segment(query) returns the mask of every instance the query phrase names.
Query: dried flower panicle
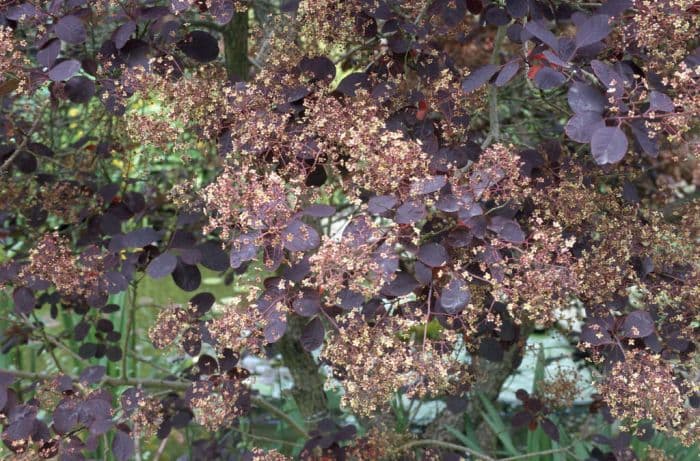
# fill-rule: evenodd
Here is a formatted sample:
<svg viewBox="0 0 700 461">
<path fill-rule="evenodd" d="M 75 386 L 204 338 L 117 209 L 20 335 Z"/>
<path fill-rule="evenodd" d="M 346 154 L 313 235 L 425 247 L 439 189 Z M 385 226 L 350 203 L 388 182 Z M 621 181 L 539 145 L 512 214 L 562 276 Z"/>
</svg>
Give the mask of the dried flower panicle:
<svg viewBox="0 0 700 461">
<path fill-rule="evenodd" d="M 556 311 L 564 303 L 577 294 L 580 289 L 576 261 L 570 251 L 575 239 L 565 239 L 558 223 L 548 226 L 538 219 L 530 228 L 535 229 L 522 250 L 517 252 L 508 266 L 508 275 L 494 290 L 497 300 L 504 296 L 509 302 L 510 312 L 512 317 L 521 321 L 533 321 L 541 325 L 550 325 L 556 321 Z"/>
<path fill-rule="evenodd" d="M 547 376 L 544 380 L 537 383 L 537 396 L 544 402 L 547 407 L 554 409 L 571 407 L 582 392 L 581 383 L 582 376 L 573 368 L 559 368 Z"/>
<path fill-rule="evenodd" d="M 177 305 L 170 305 L 160 310 L 156 320 L 149 331 L 149 337 L 155 348 L 162 349 L 171 345 L 182 333 L 188 326 L 189 315 L 186 310 Z"/>
<path fill-rule="evenodd" d="M 265 341 L 262 331 L 264 324 L 264 320 L 258 311 L 252 308 L 241 308 L 235 302 L 221 307 L 221 313 L 214 318 L 207 322 L 207 327 L 212 337 L 216 338 L 217 346 L 220 350 L 229 349 L 235 352 L 240 352 L 244 350 L 253 354 L 258 354 L 262 352 L 264 347 Z"/>
<path fill-rule="evenodd" d="M 390 427 L 380 424 L 369 428 L 364 436 L 355 440 L 354 443 L 346 448 L 346 455 L 350 460 L 357 461 L 373 461 L 379 459 L 389 460 L 402 459 L 406 459 L 407 453 L 401 453 L 399 448 L 411 440 L 410 434 L 397 432 Z"/>
<path fill-rule="evenodd" d="M 287 461 L 293 459 L 281 453 L 280 453 L 275 449 L 268 450 L 264 450 L 260 448 L 254 448 L 252 451 L 250 461 Z M 241 459 L 246 460 L 246 458 L 244 457 Z"/>
<path fill-rule="evenodd" d="M 27 42 L 23 40 L 16 40 L 13 32 L 11 28 L 4 25 L 0 25 L 0 94 L 4 94 L 5 92 L 14 91 L 20 94 L 26 90 L 28 76 L 25 67 L 30 63 L 22 48 L 27 48 Z"/>
<path fill-rule="evenodd" d="M 686 407 L 685 402 L 687 396 L 678 386 L 672 366 L 658 355 L 643 351 L 627 351 L 623 360 L 615 363 L 598 388 L 608 405 L 612 415 L 628 423 L 650 420 L 658 431 L 671 433 L 685 444 L 690 445 L 697 442 L 700 435 L 697 410 Z"/>
<path fill-rule="evenodd" d="M 21 278 L 32 279 L 37 278 L 52 283 L 61 294 L 68 297 L 86 297 L 97 295 L 105 290 L 102 280 L 104 269 L 103 256 L 98 248 L 93 246 L 84 251 L 78 256 L 74 256 L 70 248 L 68 240 L 57 233 L 44 234 L 35 247 L 30 251 L 29 264 L 24 267 L 20 274 Z"/>
<path fill-rule="evenodd" d="M 405 389 L 405 395 L 415 399 L 450 391 L 467 382 L 469 378 L 465 365 L 451 356 L 452 350 L 444 351 L 440 342 L 432 342 L 416 345 L 411 338 L 410 333 L 417 323 L 403 319 L 388 316 L 371 326 L 359 317 L 349 313 L 347 323 L 328 340 L 321 357 L 330 363 L 334 370 L 342 376 L 345 393 L 341 398 L 341 404 L 359 415 L 369 415 L 387 406 L 397 389 Z M 445 332 L 444 344 L 452 344 L 456 337 L 453 333 Z"/>
<path fill-rule="evenodd" d="M 378 248 L 375 240 L 363 243 L 356 242 L 351 239 L 336 240 L 324 237 L 318 251 L 309 258 L 314 279 L 308 282 L 318 289 L 330 300 L 331 304 L 340 304 L 337 298 L 341 291 L 347 289 L 362 295 L 367 299 L 378 293 L 384 284 L 389 281 L 393 273 L 382 268 L 381 261 L 388 259 L 390 255 L 382 256 L 382 249 L 386 253 L 390 253 L 390 245 L 385 245 Z M 375 255 L 378 250 L 379 254 Z"/>
<path fill-rule="evenodd" d="M 517 202 L 521 201 L 530 194 L 530 180 L 521 173 L 522 160 L 513 147 L 500 144 L 493 144 L 484 150 L 480 155 L 478 161 L 474 162 L 469 169 L 470 173 L 466 185 L 470 190 L 475 200 L 497 200 L 502 201 L 511 200 Z"/>
<path fill-rule="evenodd" d="M 700 18 L 696 10 L 697 6 L 695 0 L 666 0 L 662 1 L 648 0 L 634 0 L 634 13 L 629 19 L 624 29 L 626 36 L 638 47 L 649 55 L 651 59 L 651 65 L 659 70 L 664 70 L 675 67 L 688 53 L 687 46 L 693 43 L 700 33 Z"/>
<path fill-rule="evenodd" d="M 248 406 L 249 390 L 240 380 L 226 376 L 215 376 L 206 381 L 198 381 L 193 383 L 186 396 L 194 413 L 197 423 L 212 431 L 231 424 L 234 419 L 244 415 Z"/>
</svg>

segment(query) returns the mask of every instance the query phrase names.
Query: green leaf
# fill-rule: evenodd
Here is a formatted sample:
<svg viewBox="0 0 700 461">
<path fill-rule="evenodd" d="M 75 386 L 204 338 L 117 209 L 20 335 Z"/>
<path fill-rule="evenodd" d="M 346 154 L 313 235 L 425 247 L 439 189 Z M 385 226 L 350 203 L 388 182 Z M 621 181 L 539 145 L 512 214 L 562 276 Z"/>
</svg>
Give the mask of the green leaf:
<svg viewBox="0 0 700 461">
<path fill-rule="evenodd" d="M 482 413 L 485 421 L 497 436 L 503 445 L 506 451 L 512 456 L 517 456 L 520 454 L 514 445 L 508 429 L 501 416 L 491 402 L 484 396 L 480 392 L 477 395 L 481 401 L 483 406 L 486 411 Z"/>
<path fill-rule="evenodd" d="M 459 431 L 451 426 L 446 426 L 445 429 L 462 443 L 469 448 L 480 453 L 484 453 L 477 441 L 473 433 L 465 434 Z"/>
</svg>

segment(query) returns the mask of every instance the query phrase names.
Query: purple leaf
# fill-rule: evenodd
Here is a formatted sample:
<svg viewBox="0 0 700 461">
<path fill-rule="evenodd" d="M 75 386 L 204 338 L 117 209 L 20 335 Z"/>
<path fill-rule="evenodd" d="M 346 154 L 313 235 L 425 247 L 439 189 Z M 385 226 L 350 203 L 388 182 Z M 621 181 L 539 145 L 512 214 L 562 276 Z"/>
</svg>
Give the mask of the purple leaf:
<svg viewBox="0 0 700 461">
<path fill-rule="evenodd" d="M 520 67 L 520 59 L 513 59 L 505 64 L 500 71 L 495 81 L 495 86 L 500 87 L 505 86 L 517 73 Z"/>
<path fill-rule="evenodd" d="M 519 411 L 512 417 L 511 421 L 512 427 L 517 428 L 522 427 L 528 425 L 532 419 L 532 414 L 527 411 Z"/>
<path fill-rule="evenodd" d="M 183 349 L 186 353 L 192 357 L 198 356 L 201 351 L 202 342 L 201 338 L 200 329 L 194 326 L 187 328 L 183 333 L 182 338 L 182 343 Z"/>
<path fill-rule="evenodd" d="M 566 77 L 561 73 L 549 67 L 542 67 L 536 74 L 534 78 L 534 82 L 537 87 L 543 90 L 546 90 L 556 88 L 562 85 L 566 81 Z"/>
<path fill-rule="evenodd" d="M 599 14 L 589 18 L 578 27 L 575 39 L 577 48 L 581 48 L 599 42 L 609 35 L 611 29 L 609 23 L 610 16 L 603 14 Z"/>
<path fill-rule="evenodd" d="M 503 360 L 504 353 L 503 349 L 500 343 L 494 338 L 490 337 L 486 337 L 481 340 L 478 352 L 479 356 L 493 362 L 499 362 Z"/>
<path fill-rule="evenodd" d="M 603 127 L 596 130 L 593 134 L 591 140 L 591 152 L 596 163 L 600 165 L 616 163 L 622 160 L 626 153 L 628 148 L 628 141 L 623 131 L 618 127 Z"/>
<path fill-rule="evenodd" d="M 370 213 L 378 215 L 382 215 L 386 213 L 395 207 L 398 201 L 395 197 L 388 195 L 383 195 L 379 196 L 375 196 L 369 199 L 367 208 Z"/>
<path fill-rule="evenodd" d="M 417 255 L 417 259 L 425 264 L 429 267 L 439 267 L 445 265 L 448 259 L 448 255 L 446 249 L 441 245 L 437 243 L 428 243 L 421 246 Z"/>
<path fill-rule="evenodd" d="M 23 3 L 9 8 L 5 14 L 6 18 L 15 21 L 20 21 L 37 17 L 41 15 L 41 10 L 35 6 L 30 3 Z M 8 4 L 4 3 L 6 5 Z"/>
<path fill-rule="evenodd" d="M 585 324 L 581 331 L 580 340 L 582 342 L 588 343 L 594 347 L 605 345 L 612 344 L 613 340 L 607 326 L 603 320 L 599 319 L 593 319 Z"/>
<path fill-rule="evenodd" d="M 311 227 L 298 220 L 292 220 L 282 232 L 281 235 L 282 242 L 285 248 L 292 252 L 300 252 L 309 251 L 317 247 L 320 243 L 320 237 L 317 231 Z"/>
<path fill-rule="evenodd" d="M 124 235 L 124 242 L 127 247 L 138 248 L 144 247 L 160 239 L 162 234 L 149 227 L 142 228 L 132 231 Z"/>
<path fill-rule="evenodd" d="M 87 35 L 83 22 L 76 16 L 72 15 L 62 17 L 55 25 L 54 29 L 56 36 L 65 42 L 72 44 L 79 44 L 85 42 Z"/>
<path fill-rule="evenodd" d="M 219 47 L 217 39 L 207 32 L 199 30 L 193 30 L 178 44 L 178 46 L 184 54 L 196 61 L 204 63 L 212 61 L 216 59 L 219 53 Z"/>
<path fill-rule="evenodd" d="M 621 331 L 624 336 L 628 338 L 643 338 L 654 333 L 654 322 L 650 314 L 645 311 L 637 310 L 627 315 L 621 327 Z"/>
<path fill-rule="evenodd" d="M 9 422 L 3 433 L 3 438 L 12 441 L 26 439 L 32 434 L 36 420 L 37 408 L 29 405 L 18 405 L 11 409 L 8 416 Z"/>
<path fill-rule="evenodd" d="M 316 317 L 303 327 L 300 338 L 300 342 L 304 350 L 310 352 L 320 347 L 323 343 L 325 331 L 322 323 L 318 317 Z"/>
<path fill-rule="evenodd" d="M 673 101 L 670 97 L 665 94 L 658 91 L 651 91 L 650 96 L 650 104 L 649 111 L 666 112 L 674 112 L 675 108 Z"/>
<path fill-rule="evenodd" d="M 524 29 L 554 50 L 558 49 L 558 41 L 556 36 L 549 30 L 545 27 L 538 21 L 530 21 L 525 25 Z"/>
<path fill-rule="evenodd" d="M 94 81 L 87 77 L 83 76 L 74 76 L 67 81 L 64 88 L 67 96 L 71 102 L 78 103 L 86 103 L 94 96 L 96 89 Z"/>
<path fill-rule="evenodd" d="M 41 66 L 48 68 L 53 66 L 60 51 L 61 45 L 60 40 L 55 38 L 48 41 L 37 53 L 37 60 Z"/>
<path fill-rule="evenodd" d="M 214 295 L 208 292 L 202 292 L 194 296 L 189 300 L 189 304 L 196 308 L 197 315 L 203 315 L 209 311 L 213 305 L 215 301 Z"/>
<path fill-rule="evenodd" d="M 329 205 L 319 204 L 315 204 L 304 208 L 303 213 L 304 215 L 313 217 L 317 218 L 326 217 L 332 216 L 336 211 L 335 207 Z"/>
<path fill-rule="evenodd" d="M 446 176 L 442 175 L 437 175 L 420 179 L 412 182 L 411 187 L 411 194 L 416 195 L 422 195 L 431 193 L 440 190 L 446 183 Z"/>
<path fill-rule="evenodd" d="M 292 307 L 297 314 L 306 317 L 310 317 L 318 313 L 322 307 L 319 293 L 316 290 L 309 289 L 304 290 L 301 298 L 295 299 L 292 303 Z"/>
<path fill-rule="evenodd" d="M 529 9 L 528 0 L 506 0 L 506 8 L 508 12 L 512 17 L 517 18 L 525 17 L 528 13 Z"/>
<path fill-rule="evenodd" d="M 657 157 L 659 153 L 659 145 L 657 137 L 652 137 L 646 125 L 643 120 L 632 120 L 630 123 L 631 130 L 635 140 L 639 147 L 644 153 L 653 158 Z"/>
<path fill-rule="evenodd" d="M 489 221 L 488 228 L 496 233 L 502 240 L 513 243 L 523 243 L 526 237 L 525 233 L 517 222 L 512 219 L 499 216 L 495 216 Z"/>
<path fill-rule="evenodd" d="M 596 77 L 608 88 L 614 88 L 615 92 L 614 94 L 617 99 L 622 96 L 624 92 L 624 82 L 622 76 L 613 69 L 610 65 L 598 60 L 591 61 L 591 66 Z"/>
<path fill-rule="evenodd" d="M 263 333 L 266 341 L 271 344 L 276 342 L 280 340 L 284 335 L 287 329 L 287 322 L 286 318 L 283 314 L 275 313 L 270 316 L 267 323 L 264 328 Z"/>
<path fill-rule="evenodd" d="M 15 312 L 27 315 L 31 313 L 35 306 L 36 302 L 35 298 L 34 293 L 30 288 L 24 287 L 19 287 L 14 290 L 13 295 L 14 308 Z"/>
<path fill-rule="evenodd" d="M 595 112 L 582 112 L 574 115 L 567 123 L 565 127 L 565 131 L 568 137 L 577 142 L 582 143 L 590 143 L 592 135 L 597 129 L 605 127 L 605 122 L 599 113 Z"/>
<path fill-rule="evenodd" d="M 460 278 L 454 278 L 442 289 L 439 301 L 439 306 L 448 314 L 452 315 L 456 314 L 468 304 L 471 298 L 471 294 L 468 285 Z"/>
<path fill-rule="evenodd" d="M 382 288 L 382 293 L 391 296 L 399 297 L 404 296 L 414 291 L 418 286 L 418 284 L 414 277 L 407 273 L 403 272 L 397 272 L 396 277 Z"/>
<path fill-rule="evenodd" d="M 490 63 L 471 72 L 462 82 L 462 88 L 467 94 L 474 91 L 489 81 L 494 74 L 498 71 L 498 66 Z"/>
<path fill-rule="evenodd" d="M 158 279 L 171 274 L 175 269 L 177 265 L 177 256 L 170 252 L 166 251 L 152 260 L 147 267 L 146 272 L 151 278 Z"/>
<path fill-rule="evenodd" d="M 427 212 L 423 203 L 416 201 L 407 201 L 397 209 L 395 220 L 399 224 L 409 224 L 414 223 L 426 217 Z"/>
<path fill-rule="evenodd" d="M 559 441 L 559 431 L 555 424 L 548 418 L 544 418 L 544 419 L 540 421 L 540 426 L 547 436 L 551 439 L 557 442 Z"/>
<path fill-rule="evenodd" d="M 255 243 L 259 236 L 258 232 L 254 231 L 240 235 L 232 240 L 232 246 L 230 252 L 230 265 L 232 269 L 239 269 L 244 262 L 255 259 L 257 253 L 258 247 Z"/>
<path fill-rule="evenodd" d="M 196 290 L 201 285 L 201 274 L 197 266 L 193 265 L 189 265 L 179 262 L 172 274 L 173 280 L 177 286 L 183 290 L 188 292 Z"/>
<path fill-rule="evenodd" d="M 128 21 L 115 30 L 111 38 L 115 45 L 117 49 L 122 49 L 131 36 L 136 30 L 136 23 L 133 21 Z"/>
<path fill-rule="evenodd" d="M 125 432 L 121 430 L 117 430 L 114 436 L 112 444 L 112 451 L 115 457 L 119 461 L 126 461 L 130 459 L 135 451 L 135 447 L 133 439 Z"/>
<path fill-rule="evenodd" d="M 235 8 L 231 0 L 211 0 L 211 5 L 209 11 L 213 18 L 216 23 L 220 25 L 224 25 L 230 22 L 235 12 Z"/>
<path fill-rule="evenodd" d="M 49 71 L 47 75 L 53 81 L 62 81 L 67 80 L 80 70 L 81 65 L 79 61 L 73 59 L 69 59 L 60 62 L 53 66 Z"/>
<path fill-rule="evenodd" d="M 579 82 L 575 82 L 569 89 L 567 96 L 569 105 L 575 113 L 594 112 L 602 114 L 605 109 L 606 104 L 606 100 L 600 92 L 595 88 L 589 85 Z"/>
<path fill-rule="evenodd" d="M 173 0 L 169 3 L 171 3 L 171 7 L 170 8 L 173 13 L 178 13 L 182 12 L 186 10 L 191 6 L 192 2 L 189 0 Z"/>
</svg>

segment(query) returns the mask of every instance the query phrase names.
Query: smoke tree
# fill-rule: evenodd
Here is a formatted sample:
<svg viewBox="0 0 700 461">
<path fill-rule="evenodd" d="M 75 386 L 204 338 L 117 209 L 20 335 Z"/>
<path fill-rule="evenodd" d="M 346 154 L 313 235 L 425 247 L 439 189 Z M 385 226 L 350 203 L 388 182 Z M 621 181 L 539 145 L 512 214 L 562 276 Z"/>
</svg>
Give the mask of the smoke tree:
<svg viewBox="0 0 700 461">
<path fill-rule="evenodd" d="M 156 459 L 177 439 L 188 446 L 177 452 L 193 459 L 497 459 L 510 440 L 494 429 L 492 410 L 505 380 L 516 372 L 533 331 L 558 330 L 577 348 L 570 356 L 594 378 L 591 417 L 617 431 L 612 438 L 565 421 L 582 385 L 579 376 L 564 373 L 541 380 L 533 392 L 520 390 L 509 430 L 543 430 L 557 459 L 637 459 L 632 443 L 659 434 L 691 447 L 700 439 L 697 342 L 700 313 L 700 228 L 698 123 L 700 112 L 700 5 L 692 0 L 612 0 L 597 2 L 526 0 L 329 0 L 9 1 L 0 6 L 0 267 L 3 369 L 0 373 L 0 420 L 4 449 L 18 459 Z M 277 357 L 295 380 L 286 405 L 251 389 L 252 376 L 238 361 L 245 356 Z M 400 428 L 389 416 L 401 396 L 416 401 L 443 400 L 448 407 L 426 427 Z M 151 307 L 148 315 L 135 303 L 140 285 L 169 277 L 190 301 Z M 283 445 L 245 432 L 246 421 L 273 420 L 293 441 Z M 202 273 L 218 273 L 236 294 L 222 301 L 206 290 Z M 447 429 L 457 420 L 477 430 L 480 446 L 467 446 Z M 561 320 L 571 310 L 578 313 L 579 327 Z"/>
</svg>

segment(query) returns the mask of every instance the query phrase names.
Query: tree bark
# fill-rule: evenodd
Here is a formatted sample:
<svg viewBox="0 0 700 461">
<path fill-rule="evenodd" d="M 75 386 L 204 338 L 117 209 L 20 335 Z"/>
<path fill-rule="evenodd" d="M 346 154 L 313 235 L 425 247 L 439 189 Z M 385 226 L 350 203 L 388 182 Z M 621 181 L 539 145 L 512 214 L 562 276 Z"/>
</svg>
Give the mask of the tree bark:
<svg viewBox="0 0 700 461">
<path fill-rule="evenodd" d="M 225 64 L 228 78 L 232 80 L 247 80 L 249 76 L 248 40 L 249 26 L 248 10 L 241 12 L 237 12 L 229 23 L 224 26 L 222 31 L 224 46 L 224 52 Z"/>
<path fill-rule="evenodd" d="M 292 314 L 288 316 L 288 324 L 287 331 L 281 340 L 277 343 L 278 349 L 282 356 L 283 363 L 289 370 L 295 382 L 291 392 L 299 410 L 308 424 L 319 421 L 328 415 L 327 401 L 324 388 L 325 378 L 320 374 L 318 365 L 312 355 L 303 349 L 299 340 L 303 326 L 308 319 Z"/>
<path fill-rule="evenodd" d="M 483 418 L 482 414 L 485 410 L 482 403 L 476 394 L 481 394 L 489 401 L 495 404 L 505 381 L 521 364 L 528 338 L 533 329 L 531 325 L 521 325 L 519 339 L 511 347 L 504 351 L 503 361 L 497 362 L 492 362 L 474 355 L 472 359 L 472 368 L 477 374 L 475 382 L 470 392 L 470 398 L 465 413 L 455 414 L 446 409 L 425 429 L 425 437 L 446 441 L 452 441 L 456 438 L 444 428 L 451 426 L 460 430 L 464 427 L 465 418 L 469 425 L 473 428 L 481 448 L 487 453 L 492 453 L 496 450 L 498 442 L 497 434 L 493 432 Z"/>
</svg>

